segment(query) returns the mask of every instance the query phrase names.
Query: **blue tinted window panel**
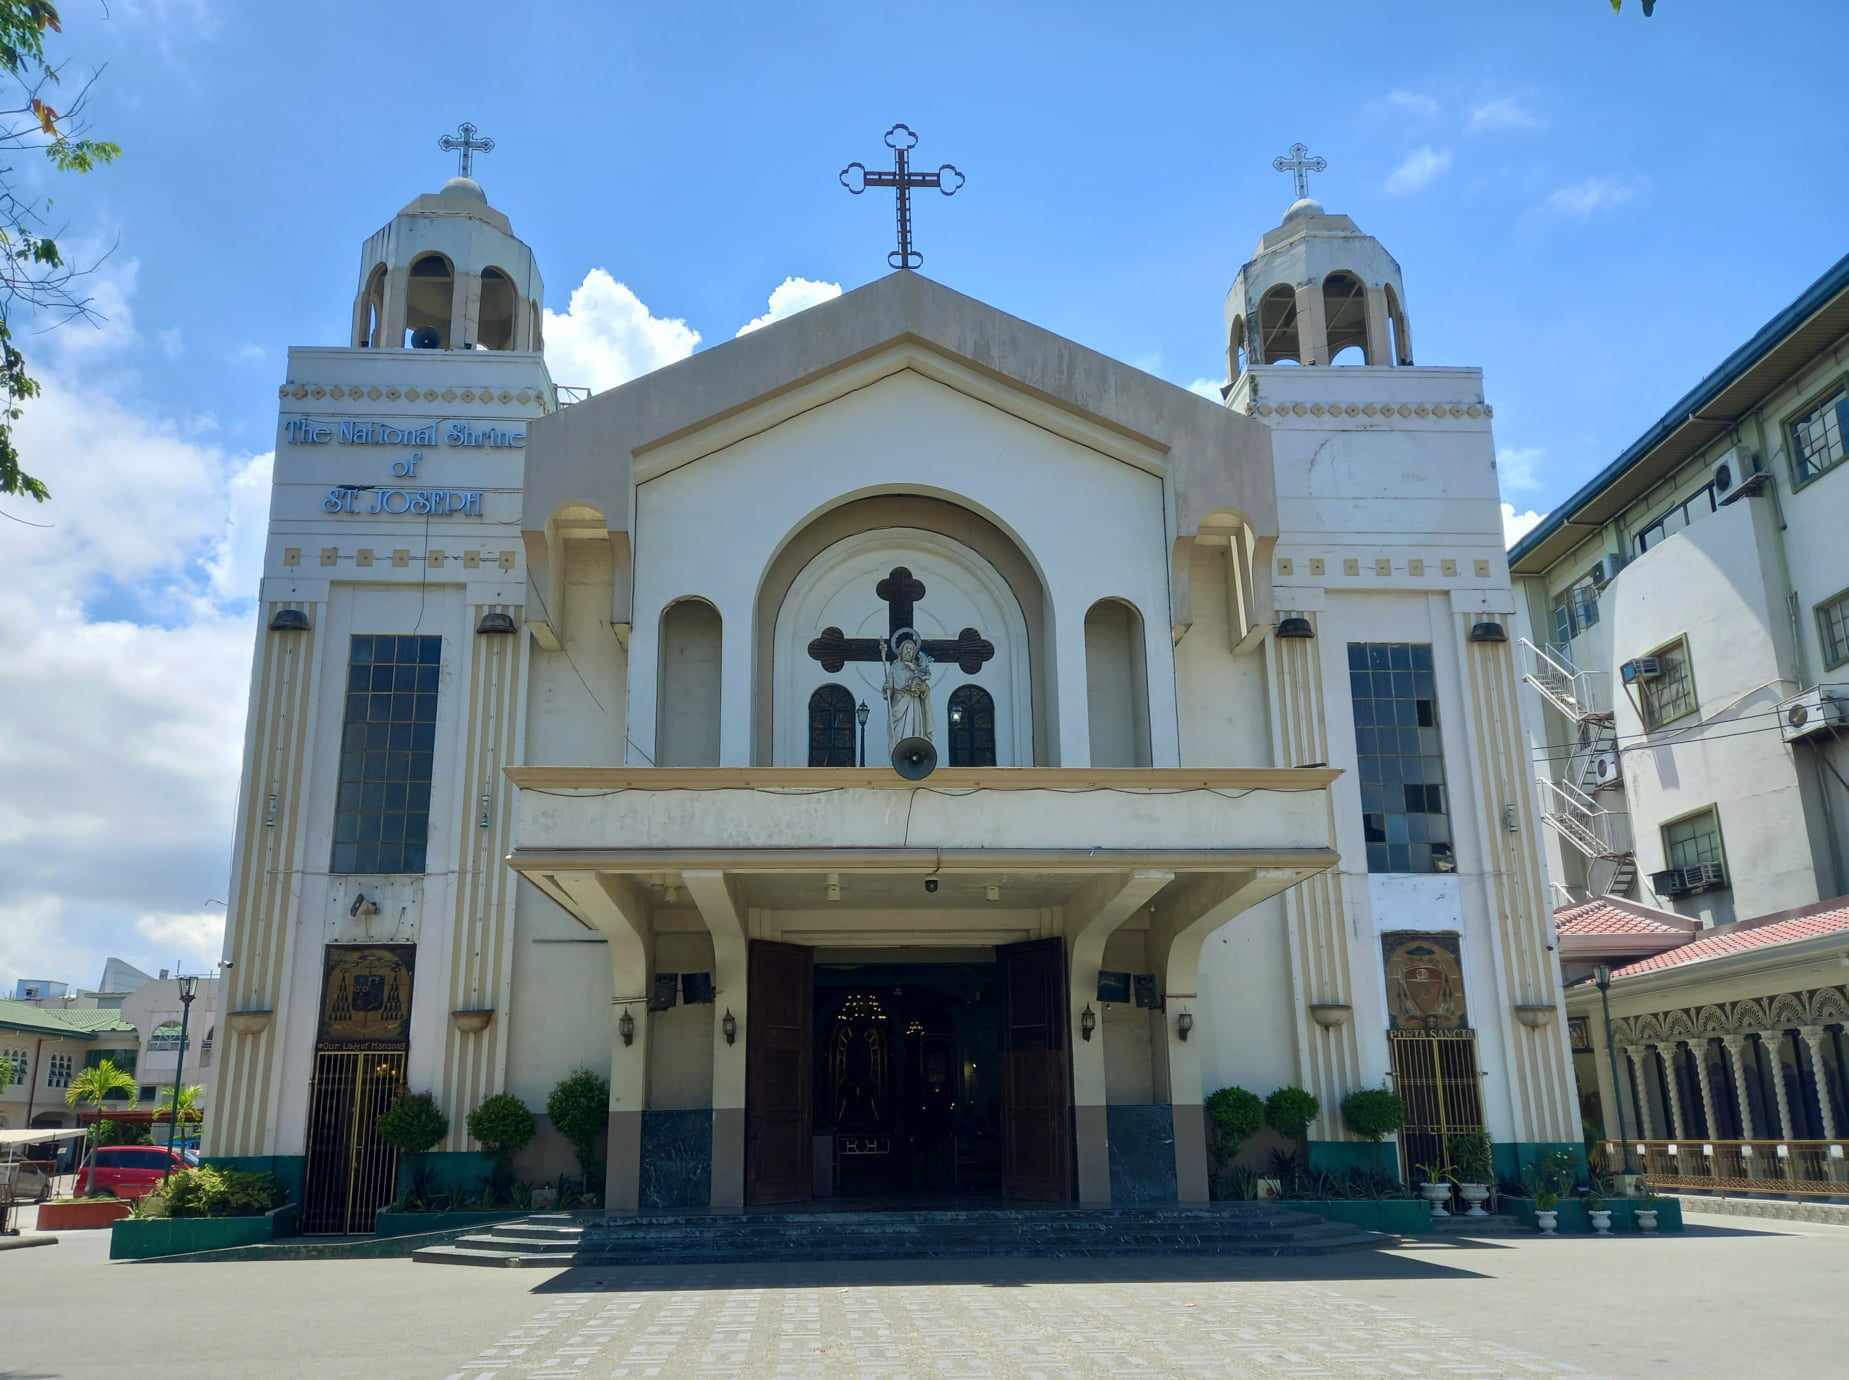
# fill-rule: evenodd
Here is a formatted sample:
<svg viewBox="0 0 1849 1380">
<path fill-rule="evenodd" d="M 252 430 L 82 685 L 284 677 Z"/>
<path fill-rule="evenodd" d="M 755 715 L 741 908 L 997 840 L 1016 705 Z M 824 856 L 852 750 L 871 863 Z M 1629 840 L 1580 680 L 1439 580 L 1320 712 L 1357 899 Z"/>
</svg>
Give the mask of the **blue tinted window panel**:
<svg viewBox="0 0 1849 1380">
<path fill-rule="evenodd" d="M 420 873 L 424 871 L 441 660 L 441 637 L 366 635 L 351 638 L 331 871 L 337 873 Z"/>
</svg>

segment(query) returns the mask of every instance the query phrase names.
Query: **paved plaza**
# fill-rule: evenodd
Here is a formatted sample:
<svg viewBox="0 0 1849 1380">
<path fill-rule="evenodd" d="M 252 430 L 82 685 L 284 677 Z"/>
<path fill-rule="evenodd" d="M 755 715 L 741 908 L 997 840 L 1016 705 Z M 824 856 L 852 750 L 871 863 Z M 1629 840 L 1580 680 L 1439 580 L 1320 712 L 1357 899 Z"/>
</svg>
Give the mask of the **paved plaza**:
<svg viewBox="0 0 1849 1380">
<path fill-rule="evenodd" d="M 0 1377 L 198 1377 L 376 1375 L 482 1380 L 560 1377 L 736 1377 L 1333 1376 L 1723 1376 L 1840 1374 L 1849 1280 L 1849 1228 L 1707 1216 L 1682 1237 L 1415 1243 L 1399 1250 L 1294 1260 L 1132 1260 L 944 1262 L 537 1271 L 443 1267 L 394 1260 L 108 1265 L 102 1233 L 69 1233 L 54 1247 L 0 1252 Z"/>
</svg>

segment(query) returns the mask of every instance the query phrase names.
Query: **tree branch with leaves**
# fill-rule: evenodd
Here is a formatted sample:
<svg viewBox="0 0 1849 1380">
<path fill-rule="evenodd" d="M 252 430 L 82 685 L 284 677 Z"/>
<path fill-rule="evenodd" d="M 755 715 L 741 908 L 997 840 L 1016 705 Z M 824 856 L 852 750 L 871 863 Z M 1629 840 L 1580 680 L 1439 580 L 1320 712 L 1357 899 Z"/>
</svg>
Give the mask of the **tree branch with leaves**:
<svg viewBox="0 0 1849 1380">
<path fill-rule="evenodd" d="M 43 503 L 49 496 L 47 485 L 24 469 L 14 433 L 25 403 L 41 391 L 16 340 L 21 321 L 31 321 L 39 334 L 79 320 L 101 321 L 82 283 L 108 257 L 107 252 L 84 264 L 68 261 L 48 218 L 54 199 L 25 190 L 32 180 L 21 173 L 20 159 L 42 154 L 57 172 L 83 174 L 116 160 L 121 150 L 115 143 L 90 137 L 84 113 L 96 76 L 79 85 L 61 110 L 51 100 L 60 93 L 67 64 L 55 66 L 45 51 L 47 35 L 63 33 L 57 9 L 47 0 L 0 0 L 0 75 L 11 81 L 12 104 L 0 107 L 0 495 L 25 495 Z"/>
</svg>

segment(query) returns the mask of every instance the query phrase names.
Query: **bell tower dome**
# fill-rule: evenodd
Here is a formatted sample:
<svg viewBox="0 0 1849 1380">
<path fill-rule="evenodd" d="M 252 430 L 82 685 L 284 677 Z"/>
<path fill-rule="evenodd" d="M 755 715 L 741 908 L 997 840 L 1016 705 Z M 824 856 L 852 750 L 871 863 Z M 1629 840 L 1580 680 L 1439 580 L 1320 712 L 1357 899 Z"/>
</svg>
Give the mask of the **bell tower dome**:
<svg viewBox="0 0 1849 1380">
<path fill-rule="evenodd" d="M 1279 364 L 1404 366 L 1414 362 L 1400 266 L 1376 239 L 1362 232 L 1348 216 L 1326 213 L 1321 203 L 1306 194 L 1304 171 L 1321 169 L 1322 159 L 1305 160 L 1303 145 L 1297 145 L 1292 160 L 1275 159 L 1275 168 L 1296 173 L 1298 194 L 1278 226 L 1263 234 L 1252 258 L 1237 273 L 1225 301 L 1229 378 L 1236 379 L 1250 366 Z"/>
<path fill-rule="evenodd" d="M 463 123 L 457 136 L 444 136 L 441 147 L 460 150 L 462 170 L 437 192 L 419 195 L 365 242 L 350 343 L 355 349 L 471 349 L 535 352 L 542 350 L 543 283 L 530 248 L 513 234 L 508 216 L 490 205 L 480 184 L 471 175 L 473 153 L 491 150 L 494 141 L 476 138 L 475 126 Z"/>
</svg>

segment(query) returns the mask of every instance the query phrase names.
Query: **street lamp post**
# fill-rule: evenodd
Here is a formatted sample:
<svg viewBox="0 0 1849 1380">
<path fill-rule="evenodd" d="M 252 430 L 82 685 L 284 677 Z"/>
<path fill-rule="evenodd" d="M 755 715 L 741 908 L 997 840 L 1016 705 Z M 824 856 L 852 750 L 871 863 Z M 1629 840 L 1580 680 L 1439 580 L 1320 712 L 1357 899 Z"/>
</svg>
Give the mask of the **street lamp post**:
<svg viewBox="0 0 1849 1380">
<path fill-rule="evenodd" d="M 187 1044 L 190 1007 L 196 996 L 197 976 L 176 976 L 179 999 L 182 1004 L 182 1020 L 173 1094 L 168 1145 L 171 1156 L 177 1134 L 181 1093 L 183 1082 L 184 1060 Z M 167 1172 L 172 1173 L 170 1159 Z"/>
<path fill-rule="evenodd" d="M 865 701 L 860 701 L 857 706 L 855 713 L 858 729 L 858 743 L 857 766 L 865 768 L 865 737 L 866 727 L 870 714 L 869 708 Z"/>
<path fill-rule="evenodd" d="M 1604 1035 L 1608 1056 L 1614 1102 L 1621 1138 L 1621 1161 L 1627 1174 L 1631 1171 L 1631 1145 L 1624 1108 L 1622 1089 L 1619 1080 L 1619 1068 L 1612 1036 L 1612 1026 L 1609 999 L 1611 972 L 1609 965 L 1600 964 L 1595 967 L 1595 982 L 1601 995 Z"/>
</svg>

